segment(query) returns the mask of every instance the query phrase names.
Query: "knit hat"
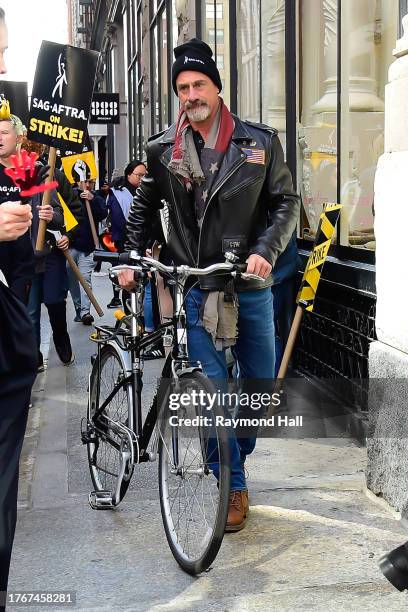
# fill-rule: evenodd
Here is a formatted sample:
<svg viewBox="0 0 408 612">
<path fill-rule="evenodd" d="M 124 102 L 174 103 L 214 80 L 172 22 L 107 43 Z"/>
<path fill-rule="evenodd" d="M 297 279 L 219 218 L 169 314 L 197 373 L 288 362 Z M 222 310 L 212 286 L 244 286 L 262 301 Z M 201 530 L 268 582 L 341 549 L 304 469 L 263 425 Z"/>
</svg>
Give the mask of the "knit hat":
<svg viewBox="0 0 408 612">
<path fill-rule="evenodd" d="M 204 42 L 196 38 L 194 38 L 179 46 L 174 49 L 175 61 L 172 67 L 172 86 L 177 95 L 176 80 L 180 72 L 190 70 L 200 72 L 208 76 L 214 83 L 221 92 L 222 87 L 221 78 L 216 64 L 212 58 L 213 53 L 210 47 Z"/>
</svg>

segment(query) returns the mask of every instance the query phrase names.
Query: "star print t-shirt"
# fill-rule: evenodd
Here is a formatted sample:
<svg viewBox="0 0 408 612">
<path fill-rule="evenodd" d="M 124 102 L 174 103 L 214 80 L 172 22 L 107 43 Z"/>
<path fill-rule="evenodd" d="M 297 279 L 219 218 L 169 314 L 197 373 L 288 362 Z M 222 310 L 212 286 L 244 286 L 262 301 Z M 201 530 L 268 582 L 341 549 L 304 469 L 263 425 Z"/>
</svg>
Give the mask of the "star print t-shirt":
<svg viewBox="0 0 408 612">
<path fill-rule="evenodd" d="M 195 210 L 197 222 L 200 228 L 204 213 L 208 200 L 209 194 L 217 176 L 219 168 L 221 164 L 224 153 L 210 148 L 206 148 L 204 141 L 198 132 L 193 132 L 194 140 L 202 169 L 205 179 L 201 185 L 195 185 L 194 193 L 195 205 Z"/>
</svg>

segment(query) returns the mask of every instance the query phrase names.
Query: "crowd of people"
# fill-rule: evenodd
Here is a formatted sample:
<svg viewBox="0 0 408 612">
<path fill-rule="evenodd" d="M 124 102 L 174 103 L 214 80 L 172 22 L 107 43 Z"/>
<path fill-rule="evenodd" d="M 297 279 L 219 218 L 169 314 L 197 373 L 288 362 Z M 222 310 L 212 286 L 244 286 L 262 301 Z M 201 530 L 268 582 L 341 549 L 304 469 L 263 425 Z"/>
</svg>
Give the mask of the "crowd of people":
<svg viewBox="0 0 408 612">
<path fill-rule="evenodd" d="M 0 591 L 6 591 L 10 557 L 15 525 L 19 457 L 24 434 L 31 387 L 37 373 L 45 368 L 41 349 L 41 304 L 46 306 L 56 352 L 63 365 L 71 365 L 75 358 L 67 321 L 67 297 L 70 292 L 75 310 L 75 322 L 88 326 L 94 321 L 89 298 L 68 264 L 65 254 L 68 250 L 88 286 L 92 289 L 92 274 L 96 273 L 93 253 L 97 245 L 92 229 L 103 224 L 104 229 L 99 231 L 101 246 L 118 252 L 135 248 L 140 254 L 150 253 L 155 242 L 163 241 L 169 262 L 203 266 L 222 261 L 232 240 L 240 260 L 247 263 L 247 271 L 261 278 L 232 287 L 237 320 L 237 331 L 233 351 L 242 378 L 274 379 L 290 326 L 294 303 L 294 279 L 297 269 L 297 251 L 294 233 L 299 210 L 299 204 L 276 131 L 265 126 L 241 120 L 230 112 L 220 96 L 222 84 L 210 47 L 197 38 L 175 48 L 172 85 L 180 103 L 180 113 L 176 124 L 148 143 L 146 161 L 133 159 L 115 181 L 102 181 L 98 191 L 90 177 L 71 187 L 62 170 L 56 170 L 57 189 L 51 195 L 51 204 L 43 204 L 39 196 L 32 199 L 31 204 L 21 205 L 19 191 L 4 172 L 23 143 L 24 127 L 16 115 L 0 121 L 0 184 L 3 202 L 0 206 L 0 318 L 2 325 L 0 350 Z M 225 348 L 216 345 L 199 318 L 211 292 L 226 294 L 225 278 L 207 277 L 187 295 L 188 344 L 190 359 L 202 362 L 205 375 L 215 379 L 228 378 Z M 255 447 L 255 438 L 240 440 L 231 437 L 231 491 L 226 531 L 238 531 L 244 527 L 249 507 L 249 499 L 245 476 L 245 460 Z M 151 331 L 157 323 L 155 284 L 153 279 L 145 292 L 145 329 Z M 35 246 L 40 219 L 46 221 L 51 232 L 43 250 L 37 251 Z M 156 231 L 163 202 L 169 203 L 168 232 Z M 61 197 L 79 223 L 70 231 L 66 232 Z M 133 272 L 123 271 L 120 276 L 122 291 L 131 291 L 134 286 Z M 7 46 L 2 39 L 7 36 L 4 13 L 0 11 L 0 49 Z M 145 359 L 161 358 L 164 352 L 159 344 L 145 353 Z M 122 300 L 119 289 L 115 289 L 108 308 L 122 307 Z"/>
</svg>

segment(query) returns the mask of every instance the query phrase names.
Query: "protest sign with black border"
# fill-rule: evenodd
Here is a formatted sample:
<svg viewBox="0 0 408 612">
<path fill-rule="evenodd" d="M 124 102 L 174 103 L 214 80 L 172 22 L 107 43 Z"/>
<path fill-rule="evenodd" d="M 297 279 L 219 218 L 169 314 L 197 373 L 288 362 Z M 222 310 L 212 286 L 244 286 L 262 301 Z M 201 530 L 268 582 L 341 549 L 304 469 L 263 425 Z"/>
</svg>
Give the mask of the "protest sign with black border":
<svg viewBox="0 0 408 612">
<path fill-rule="evenodd" d="M 28 130 L 28 139 L 57 148 L 69 149 L 75 152 L 82 152 L 89 114 L 99 53 L 93 51 L 47 41 L 43 41 L 39 52 L 32 94 Z"/>
<path fill-rule="evenodd" d="M 62 165 L 64 173 L 71 184 L 88 180 L 93 180 L 97 178 L 98 174 L 94 154 L 92 151 L 85 152 L 76 154 L 61 158 Z"/>
<path fill-rule="evenodd" d="M 0 97 L 4 97 L 9 102 L 11 113 L 19 117 L 24 125 L 27 125 L 29 113 L 27 82 L 15 81 L 0 81 Z"/>
</svg>

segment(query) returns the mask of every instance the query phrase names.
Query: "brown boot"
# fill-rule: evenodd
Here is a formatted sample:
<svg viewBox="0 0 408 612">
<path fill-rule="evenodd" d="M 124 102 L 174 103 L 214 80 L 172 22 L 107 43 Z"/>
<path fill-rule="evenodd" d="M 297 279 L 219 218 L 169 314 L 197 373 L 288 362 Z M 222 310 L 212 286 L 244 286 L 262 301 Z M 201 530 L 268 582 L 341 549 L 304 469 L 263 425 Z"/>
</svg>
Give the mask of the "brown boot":
<svg viewBox="0 0 408 612">
<path fill-rule="evenodd" d="M 248 490 L 244 490 L 243 492 L 242 490 L 244 507 L 245 518 L 246 518 L 249 512 L 249 495 Z"/>
<path fill-rule="evenodd" d="M 237 532 L 244 528 L 249 507 L 248 498 L 248 491 L 231 491 L 229 499 L 229 508 L 226 526 L 225 529 L 226 532 Z"/>
</svg>

